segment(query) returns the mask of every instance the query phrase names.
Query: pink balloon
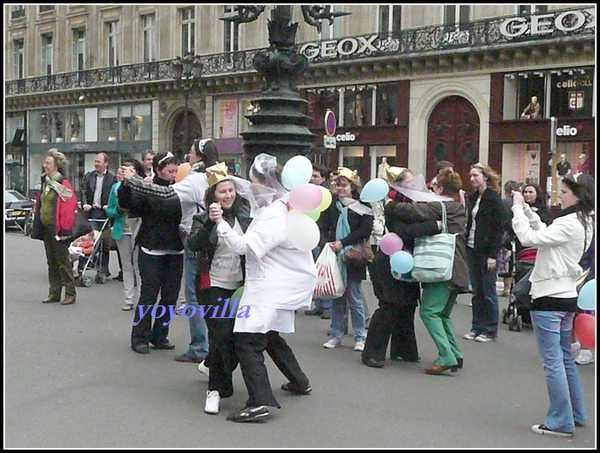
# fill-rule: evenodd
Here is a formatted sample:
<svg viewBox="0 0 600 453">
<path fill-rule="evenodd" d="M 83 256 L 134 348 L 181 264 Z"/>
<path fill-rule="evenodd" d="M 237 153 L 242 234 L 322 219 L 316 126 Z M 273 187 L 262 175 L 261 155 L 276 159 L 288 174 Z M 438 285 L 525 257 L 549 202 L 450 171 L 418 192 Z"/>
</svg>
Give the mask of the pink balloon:
<svg viewBox="0 0 600 453">
<path fill-rule="evenodd" d="M 298 211 L 304 212 L 311 211 L 317 208 L 321 203 L 323 196 L 322 192 L 318 186 L 313 184 L 304 184 L 297 187 L 291 192 L 289 202 L 292 208 Z"/>
<path fill-rule="evenodd" d="M 384 254 L 390 256 L 397 252 L 402 250 L 403 244 L 403 240 L 395 233 L 392 232 L 385 234 L 382 238 L 380 242 L 380 248 Z"/>
</svg>

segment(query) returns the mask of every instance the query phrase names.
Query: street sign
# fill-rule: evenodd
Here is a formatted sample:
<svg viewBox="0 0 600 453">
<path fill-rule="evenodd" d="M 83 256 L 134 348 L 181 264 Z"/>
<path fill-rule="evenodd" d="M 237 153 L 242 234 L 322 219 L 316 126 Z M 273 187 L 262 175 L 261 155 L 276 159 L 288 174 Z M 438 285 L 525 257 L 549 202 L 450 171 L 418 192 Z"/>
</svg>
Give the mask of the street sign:
<svg viewBox="0 0 600 453">
<path fill-rule="evenodd" d="M 325 129 L 327 135 L 330 136 L 334 136 L 336 131 L 336 127 L 337 127 L 335 114 L 332 110 L 328 109 L 327 110 L 324 117 Z"/>
<path fill-rule="evenodd" d="M 335 137 L 333 136 L 324 135 L 324 147 L 327 149 L 335 149 L 337 145 L 337 141 Z"/>
</svg>

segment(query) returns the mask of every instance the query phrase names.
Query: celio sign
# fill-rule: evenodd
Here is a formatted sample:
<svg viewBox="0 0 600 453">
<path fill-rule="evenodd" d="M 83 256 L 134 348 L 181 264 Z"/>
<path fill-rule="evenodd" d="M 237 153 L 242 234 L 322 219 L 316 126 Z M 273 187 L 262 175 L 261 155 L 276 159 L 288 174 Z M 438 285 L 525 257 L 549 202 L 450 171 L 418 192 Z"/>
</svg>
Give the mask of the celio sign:
<svg viewBox="0 0 600 453">
<path fill-rule="evenodd" d="M 506 20 L 501 24 L 500 29 L 501 34 L 506 37 L 511 38 L 522 36 L 528 34 L 532 36 L 544 34 L 550 34 L 557 30 L 564 32 L 572 32 L 579 29 L 595 28 L 595 9 L 591 8 L 581 11 L 569 11 L 563 12 L 555 16 L 555 14 L 549 14 L 533 15 L 529 18 L 519 17 L 514 17 Z"/>
</svg>

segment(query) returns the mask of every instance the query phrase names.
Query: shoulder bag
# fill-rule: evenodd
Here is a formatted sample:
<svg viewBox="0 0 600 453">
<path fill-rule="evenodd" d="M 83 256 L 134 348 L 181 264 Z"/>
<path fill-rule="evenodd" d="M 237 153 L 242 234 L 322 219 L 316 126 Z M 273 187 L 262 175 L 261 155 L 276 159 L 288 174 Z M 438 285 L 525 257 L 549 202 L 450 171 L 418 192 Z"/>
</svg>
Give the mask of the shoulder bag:
<svg viewBox="0 0 600 453">
<path fill-rule="evenodd" d="M 453 264 L 455 252 L 456 240 L 456 234 L 448 234 L 446 211 L 445 203 L 440 202 L 442 207 L 442 232 L 438 234 L 415 239 L 415 244 L 413 252 L 414 264 L 412 271 L 412 277 L 420 282 L 425 283 L 444 282 L 450 280 L 452 276 Z"/>
<path fill-rule="evenodd" d="M 366 266 L 373 261 L 374 255 L 370 244 L 368 240 L 357 244 L 353 245 L 346 250 L 343 255 L 343 262 L 347 265 L 359 267 Z"/>
</svg>

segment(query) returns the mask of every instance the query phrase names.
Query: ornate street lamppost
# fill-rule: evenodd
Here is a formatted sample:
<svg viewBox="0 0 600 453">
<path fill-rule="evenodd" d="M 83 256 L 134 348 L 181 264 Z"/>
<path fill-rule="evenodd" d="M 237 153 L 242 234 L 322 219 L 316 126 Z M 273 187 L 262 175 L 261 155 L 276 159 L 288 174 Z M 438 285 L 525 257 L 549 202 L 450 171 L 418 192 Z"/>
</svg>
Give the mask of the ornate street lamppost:
<svg viewBox="0 0 600 453">
<path fill-rule="evenodd" d="M 264 78 L 266 82 L 261 95 L 252 101 L 253 113 L 245 116 L 250 122 L 249 131 L 241 133 L 244 140 L 244 148 L 249 169 L 256 155 L 265 152 L 276 156 L 281 165 L 294 155 L 306 155 L 312 149 L 315 136 L 308 128 L 311 118 L 298 110 L 308 102 L 301 98 L 295 86 L 295 81 L 309 66 L 308 58 L 296 52 L 295 42 L 298 23 L 291 23 L 292 13 L 292 5 L 278 5 L 273 9 L 271 18 L 268 22 L 269 40 L 270 46 L 256 53 L 253 62 L 255 68 Z M 335 17 L 351 14 L 346 12 L 332 12 L 330 6 L 313 6 L 301 5 L 305 22 L 321 30 L 321 20 L 327 19 L 331 24 Z M 221 20 L 237 23 L 244 23 L 256 20 L 265 9 L 265 5 L 236 5 L 238 14 L 232 17 L 221 18 Z"/>
<path fill-rule="evenodd" d="M 171 64 L 176 88 L 183 91 L 185 97 L 184 138 L 182 145 L 181 155 L 176 156 L 181 160 L 191 147 L 189 124 L 189 115 L 188 102 L 190 95 L 195 87 L 199 85 L 203 70 L 203 64 L 199 56 L 188 53 L 183 58 L 178 56 Z"/>
</svg>

